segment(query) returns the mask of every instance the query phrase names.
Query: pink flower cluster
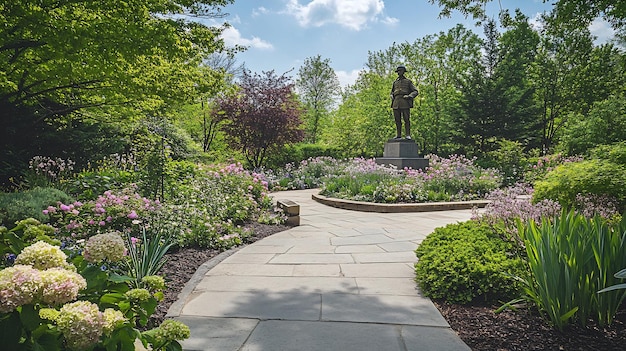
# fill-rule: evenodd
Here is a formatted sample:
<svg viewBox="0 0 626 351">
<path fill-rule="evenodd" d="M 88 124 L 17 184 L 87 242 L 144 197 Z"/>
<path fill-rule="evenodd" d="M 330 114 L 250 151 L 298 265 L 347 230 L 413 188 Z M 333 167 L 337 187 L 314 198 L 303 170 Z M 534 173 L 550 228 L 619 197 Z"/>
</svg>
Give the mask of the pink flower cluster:
<svg viewBox="0 0 626 351">
<path fill-rule="evenodd" d="M 50 216 L 60 234 L 75 237 L 84 237 L 100 233 L 105 230 L 114 230 L 124 232 L 131 232 L 135 225 L 140 223 L 154 212 L 161 209 L 161 203 L 157 200 L 153 201 L 137 194 L 134 188 L 130 188 L 119 191 L 106 191 L 95 200 L 84 203 L 78 202 L 71 204 L 59 203 L 56 207 L 52 206 L 42 212 Z"/>
</svg>

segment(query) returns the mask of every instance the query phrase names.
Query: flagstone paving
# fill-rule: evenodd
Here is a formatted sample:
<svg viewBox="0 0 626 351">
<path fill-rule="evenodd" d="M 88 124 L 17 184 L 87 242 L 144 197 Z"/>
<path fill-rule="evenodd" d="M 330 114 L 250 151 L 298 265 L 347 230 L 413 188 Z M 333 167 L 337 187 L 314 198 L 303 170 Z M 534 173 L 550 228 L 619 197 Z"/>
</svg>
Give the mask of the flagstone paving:
<svg viewBox="0 0 626 351">
<path fill-rule="evenodd" d="M 422 296 L 414 281 L 413 265 L 417 261 L 414 251 L 421 241 L 437 227 L 470 219 L 472 210 L 401 213 L 378 213 L 344 210 L 317 203 L 310 198 L 316 189 L 273 193 L 275 200 L 292 200 L 300 205 L 300 225 L 263 239 L 241 249 L 221 255 L 203 266 L 189 282 L 167 315 L 190 325 L 191 338 L 182 343 L 186 351 L 334 351 L 382 351 L 439 350 L 462 351 L 470 350 L 451 329 L 431 301 Z"/>
</svg>

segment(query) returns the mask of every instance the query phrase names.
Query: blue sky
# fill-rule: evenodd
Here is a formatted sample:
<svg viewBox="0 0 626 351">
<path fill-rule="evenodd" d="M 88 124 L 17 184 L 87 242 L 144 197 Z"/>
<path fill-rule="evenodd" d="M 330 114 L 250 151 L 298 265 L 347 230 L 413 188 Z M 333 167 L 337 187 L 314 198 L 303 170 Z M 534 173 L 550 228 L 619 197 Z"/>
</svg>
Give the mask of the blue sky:
<svg viewBox="0 0 626 351">
<path fill-rule="evenodd" d="M 238 63 L 245 63 L 246 67 L 253 72 L 275 70 L 278 75 L 293 69 L 289 74 L 294 78 L 305 59 L 319 54 L 324 59 L 329 59 L 343 86 L 353 83 L 359 70 L 363 69 L 368 57 L 368 51 L 386 50 L 394 42 L 412 42 L 427 35 L 446 31 L 460 22 L 482 36 L 482 27 L 474 27 L 475 20 L 465 18 L 457 12 L 450 18 L 439 18 L 440 8 L 426 0 L 235 0 L 234 4 L 226 6 L 224 10 L 230 15 L 222 19 L 232 26 L 222 34 L 227 46 L 242 45 L 249 48 L 236 56 Z M 496 18 L 501 6 L 512 11 L 518 7 L 531 18 L 535 18 L 538 14 L 551 9 L 552 5 L 541 0 L 500 0 L 490 2 L 487 6 L 487 14 Z M 611 32 L 606 23 L 594 22 L 591 32 L 601 38 L 610 37 Z"/>
</svg>

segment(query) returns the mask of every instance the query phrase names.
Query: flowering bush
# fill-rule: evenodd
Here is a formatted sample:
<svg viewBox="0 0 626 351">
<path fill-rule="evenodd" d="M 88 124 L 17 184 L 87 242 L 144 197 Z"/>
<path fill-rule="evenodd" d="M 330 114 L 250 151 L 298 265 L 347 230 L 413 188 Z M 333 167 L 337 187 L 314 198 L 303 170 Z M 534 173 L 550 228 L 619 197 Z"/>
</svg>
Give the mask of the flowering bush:
<svg viewBox="0 0 626 351">
<path fill-rule="evenodd" d="M 516 185 L 502 189 L 496 189 L 489 193 L 486 197 L 491 202 L 486 205 L 482 214 L 474 213 L 473 219 L 486 223 L 494 227 L 503 225 L 511 240 L 522 246 L 523 240 L 518 236 L 517 229 L 517 220 L 524 222 L 533 221 L 540 222 L 542 217 L 553 217 L 561 213 L 561 207 L 557 202 L 550 200 L 544 200 L 533 204 L 531 200 L 533 192 L 533 187 L 519 183 Z"/>
<path fill-rule="evenodd" d="M 406 170 L 411 176 L 422 177 L 426 191 L 437 194 L 441 197 L 443 194 L 443 200 L 451 200 L 455 201 L 479 198 L 483 198 L 488 192 L 499 187 L 503 181 L 497 170 L 493 169 L 484 169 L 474 164 L 475 158 L 469 159 L 462 155 L 453 155 L 448 158 L 442 158 L 435 155 L 431 154 L 426 156 L 429 160 L 429 166 L 424 170 Z"/>
<path fill-rule="evenodd" d="M 101 260 L 116 260 L 125 248 L 119 245 L 119 233 L 108 233 L 95 236 L 86 246 L 97 264 L 93 264 L 82 255 L 75 256 L 69 264 L 67 256 L 59 247 L 40 241 L 24 248 L 15 259 L 16 265 L 0 270 L 0 328 L 3 332 L 3 346 L 10 350 L 34 349 L 49 350 L 87 350 L 91 349 L 124 350 L 134 350 L 136 338 L 154 350 L 183 350 L 177 340 L 190 336 L 187 327 L 181 324 L 165 323 L 162 327 L 142 332 L 136 329 L 137 326 L 146 326 L 150 315 L 154 312 L 159 300 L 163 298 L 164 281 L 162 277 L 144 277 L 145 289 L 130 289 L 128 283 L 132 279 L 120 275 L 105 266 L 100 265 Z M 105 243 L 111 243 L 111 247 L 105 247 Z"/>
<path fill-rule="evenodd" d="M 98 342 L 103 333 L 106 324 L 106 320 L 103 313 L 99 311 L 98 305 L 86 301 L 78 301 L 64 305 L 61 309 L 55 320 L 57 327 L 64 337 L 70 350 L 84 350 Z"/>
<path fill-rule="evenodd" d="M 69 268 L 71 265 L 67 263 L 67 256 L 58 246 L 54 246 L 42 241 L 39 241 L 23 249 L 21 253 L 16 257 L 15 264 L 29 265 L 36 269 L 42 270 L 57 267 Z"/>
<path fill-rule="evenodd" d="M 302 161 L 297 165 L 293 163 L 289 163 L 282 169 L 276 172 L 266 171 L 265 174 L 270 184 L 270 188 L 274 191 L 285 190 L 295 190 L 321 187 L 324 176 L 335 174 L 338 168 L 342 168 L 341 162 L 331 157 L 324 156 L 312 158 Z"/>
<path fill-rule="evenodd" d="M 106 191 L 95 200 L 83 203 L 79 201 L 68 204 L 60 203 L 56 206 L 50 206 L 42 212 L 49 216 L 51 222 L 57 229 L 59 235 L 74 238 L 82 238 L 105 232 L 114 231 L 125 233 L 135 232 L 139 229 L 138 224 L 151 218 L 162 206 L 158 200 L 151 200 L 137 194 L 134 186 L 118 191 Z"/>
<path fill-rule="evenodd" d="M 5 313 L 14 311 L 19 306 L 30 304 L 38 298 L 41 286 L 41 278 L 39 271 L 27 265 L 14 265 L 16 266 L 6 268 L 0 271 L 0 313 Z"/>
<path fill-rule="evenodd" d="M 179 193 L 167 203 L 157 217 L 155 225 L 172 234 L 179 245 L 184 246 L 197 245 L 202 247 L 227 248 L 240 244 L 245 241 L 249 233 L 243 232 L 238 226 L 246 221 L 269 217 L 273 210 L 272 198 L 269 196 L 268 183 L 261 174 L 244 170 L 241 164 L 231 164 L 221 167 L 214 167 L 199 170 L 194 179 L 190 181 L 187 188 L 181 188 Z"/>
<path fill-rule="evenodd" d="M 119 233 L 115 232 L 108 232 L 110 233 L 98 234 L 89 238 L 86 243 L 83 254 L 85 260 L 91 263 L 99 263 L 106 260 L 113 262 L 121 261 L 126 251 L 124 241 Z"/>
<path fill-rule="evenodd" d="M 583 158 L 579 156 L 573 156 L 567 157 L 559 153 L 558 154 L 543 156 L 538 158 L 535 164 L 531 166 L 529 170 L 527 170 L 524 176 L 524 182 L 531 184 L 538 180 L 540 180 L 549 172 L 555 169 L 559 165 L 574 162 L 578 162 L 583 160 Z"/>
</svg>

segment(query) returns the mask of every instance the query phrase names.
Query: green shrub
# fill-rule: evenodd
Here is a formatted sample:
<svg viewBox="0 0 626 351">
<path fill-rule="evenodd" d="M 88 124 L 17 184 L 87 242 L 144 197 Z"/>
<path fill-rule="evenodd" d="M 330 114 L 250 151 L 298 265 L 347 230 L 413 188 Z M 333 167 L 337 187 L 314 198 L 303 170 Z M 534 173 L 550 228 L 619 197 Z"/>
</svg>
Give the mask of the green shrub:
<svg viewBox="0 0 626 351">
<path fill-rule="evenodd" d="M 605 100 L 595 102 L 587 114 L 579 113 L 571 113 L 567 118 L 567 122 L 562 130 L 562 136 L 557 148 L 562 149 L 567 155 L 583 154 L 595 146 L 605 144 L 626 140 L 626 100 L 623 94 L 611 96 Z"/>
<path fill-rule="evenodd" d="M 529 163 L 521 143 L 504 139 L 499 141 L 498 142 L 498 149 L 488 152 L 485 159 L 483 159 L 480 165 L 485 168 L 494 168 L 499 170 L 503 177 L 503 185 L 512 185 L 518 182 L 523 178 L 524 170 L 528 168 Z"/>
<path fill-rule="evenodd" d="M 599 146 L 589 151 L 590 158 L 595 159 L 599 159 L 608 160 L 612 162 L 617 164 L 626 165 L 626 140 L 621 142 L 616 143 L 609 145 L 605 145 Z"/>
<path fill-rule="evenodd" d="M 23 192 L 7 193 L 0 193 L 0 224 L 11 227 L 18 221 L 27 218 L 34 218 L 41 222 L 46 222 L 49 218 L 41 212 L 48 207 L 56 205 L 58 201 L 66 203 L 73 202 L 72 198 L 62 191 L 54 188 L 34 188 Z"/>
<path fill-rule="evenodd" d="M 298 144 L 287 145 L 277 152 L 268 157 L 267 167 L 274 169 L 282 168 L 289 163 L 297 164 L 305 160 L 324 156 L 328 156 L 338 158 L 339 154 L 338 149 L 319 144 L 297 143 Z"/>
<path fill-rule="evenodd" d="M 534 187 L 533 202 L 537 202 L 545 199 L 549 199 L 557 201 L 565 208 L 574 206 L 577 194 L 590 195 L 606 195 L 614 197 L 618 202 L 618 206 L 623 210 L 626 206 L 626 165 L 612 162 L 608 160 L 596 159 L 569 163 L 560 165 L 546 175 L 542 180 L 536 181 Z"/>
<path fill-rule="evenodd" d="M 123 189 L 136 180 L 136 176 L 133 172 L 121 170 L 109 169 L 99 169 L 101 170 L 83 171 L 73 178 L 62 183 L 63 189 L 69 194 L 71 194 L 82 201 L 89 200 L 94 200 L 103 193 L 108 190 L 114 190 Z"/>
<path fill-rule="evenodd" d="M 416 280 L 424 294 L 432 298 L 440 298 L 452 303 L 468 303 L 478 298 L 482 298 L 488 301 L 501 297 L 510 296 L 518 291 L 519 286 L 510 276 L 521 273 L 523 265 L 520 259 L 512 257 L 512 243 L 503 241 L 491 226 L 474 221 L 468 221 L 463 223 L 451 224 L 437 229 L 424 240 L 416 250 L 418 261 L 415 266 Z"/>
</svg>

